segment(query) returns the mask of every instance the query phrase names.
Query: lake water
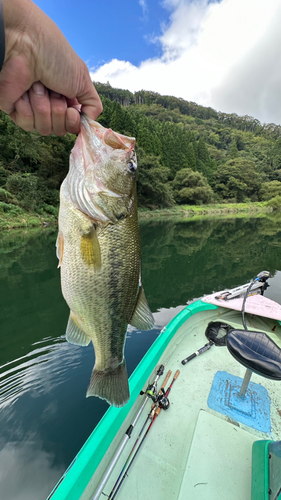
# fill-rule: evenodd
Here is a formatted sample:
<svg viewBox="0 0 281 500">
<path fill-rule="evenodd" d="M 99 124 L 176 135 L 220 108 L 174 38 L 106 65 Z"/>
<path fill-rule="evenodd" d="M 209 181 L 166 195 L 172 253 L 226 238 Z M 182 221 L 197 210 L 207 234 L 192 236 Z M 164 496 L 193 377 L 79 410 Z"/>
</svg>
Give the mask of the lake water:
<svg viewBox="0 0 281 500">
<path fill-rule="evenodd" d="M 44 500 L 90 434 L 108 407 L 107 403 L 97 398 L 86 398 L 85 394 L 94 363 L 94 353 L 92 345 L 85 348 L 68 344 L 64 337 L 69 311 L 61 295 L 59 273 L 55 251 L 56 231 L 44 230 L 2 232 L 0 236 L 0 415 L 0 498 L 4 500 Z M 273 274 L 266 296 L 281 303 L 281 222 L 273 219 L 237 219 L 209 219 L 177 221 L 172 220 L 150 221 L 141 224 L 143 263 L 142 279 L 147 298 L 156 320 L 156 328 L 150 332 L 141 332 L 129 327 L 126 345 L 127 370 L 130 375 L 144 354 L 156 338 L 163 326 L 189 301 L 211 292 L 244 284 L 262 270 L 268 270 Z"/>
</svg>

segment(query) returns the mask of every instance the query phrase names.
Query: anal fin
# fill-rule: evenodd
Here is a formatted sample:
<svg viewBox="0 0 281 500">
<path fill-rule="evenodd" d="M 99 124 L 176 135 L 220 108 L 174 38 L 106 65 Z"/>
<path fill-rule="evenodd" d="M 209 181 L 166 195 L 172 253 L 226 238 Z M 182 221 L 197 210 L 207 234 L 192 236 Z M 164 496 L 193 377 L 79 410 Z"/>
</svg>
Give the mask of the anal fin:
<svg viewBox="0 0 281 500">
<path fill-rule="evenodd" d="M 73 344 L 75 345 L 86 346 L 90 343 L 91 339 L 85 334 L 77 324 L 77 320 L 75 316 L 72 311 L 71 311 L 68 322 L 66 332 L 66 338 L 68 342 Z"/>
<path fill-rule="evenodd" d="M 143 289 L 141 285 L 140 286 L 138 295 L 135 309 L 132 317 L 129 323 L 133 326 L 141 330 L 151 330 L 155 324 L 153 316 L 151 312 Z"/>
</svg>

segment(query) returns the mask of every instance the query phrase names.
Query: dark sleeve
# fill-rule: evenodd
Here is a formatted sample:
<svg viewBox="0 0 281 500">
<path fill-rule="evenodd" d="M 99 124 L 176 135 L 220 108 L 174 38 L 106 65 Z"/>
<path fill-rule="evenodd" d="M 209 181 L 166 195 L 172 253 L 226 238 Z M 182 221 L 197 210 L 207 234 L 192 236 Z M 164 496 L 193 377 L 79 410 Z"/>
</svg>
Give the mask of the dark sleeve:
<svg viewBox="0 0 281 500">
<path fill-rule="evenodd" d="M 1 0 L 0 1 L 0 72 L 5 58 L 5 37 L 4 24 L 4 20 L 3 13 L 2 4 Z"/>
</svg>

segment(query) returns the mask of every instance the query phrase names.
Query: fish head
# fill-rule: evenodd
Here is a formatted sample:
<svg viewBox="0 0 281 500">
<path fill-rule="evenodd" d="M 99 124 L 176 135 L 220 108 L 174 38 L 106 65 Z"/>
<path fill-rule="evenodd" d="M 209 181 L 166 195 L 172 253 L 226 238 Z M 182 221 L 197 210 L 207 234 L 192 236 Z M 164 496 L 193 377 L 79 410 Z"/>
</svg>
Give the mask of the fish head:
<svg viewBox="0 0 281 500">
<path fill-rule="evenodd" d="M 136 179 L 137 161 L 135 151 L 135 139 L 117 133 L 104 127 L 83 114 L 81 120 L 81 130 L 71 154 L 68 183 L 70 195 L 73 202 L 80 210 L 94 219 L 103 222 L 116 222 L 131 214 L 136 202 Z"/>
</svg>

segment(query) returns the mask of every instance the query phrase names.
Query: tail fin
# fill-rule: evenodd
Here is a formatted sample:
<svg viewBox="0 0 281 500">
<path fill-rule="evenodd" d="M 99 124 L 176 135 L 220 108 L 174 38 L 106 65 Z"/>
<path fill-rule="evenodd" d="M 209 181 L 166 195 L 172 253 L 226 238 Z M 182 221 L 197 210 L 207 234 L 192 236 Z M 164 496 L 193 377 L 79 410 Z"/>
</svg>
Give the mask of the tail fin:
<svg viewBox="0 0 281 500">
<path fill-rule="evenodd" d="M 121 407 L 127 403 L 130 397 L 128 379 L 125 360 L 116 368 L 103 371 L 93 370 L 86 396 L 97 396 L 106 400 L 109 404 L 117 407 Z"/>
</svg>

